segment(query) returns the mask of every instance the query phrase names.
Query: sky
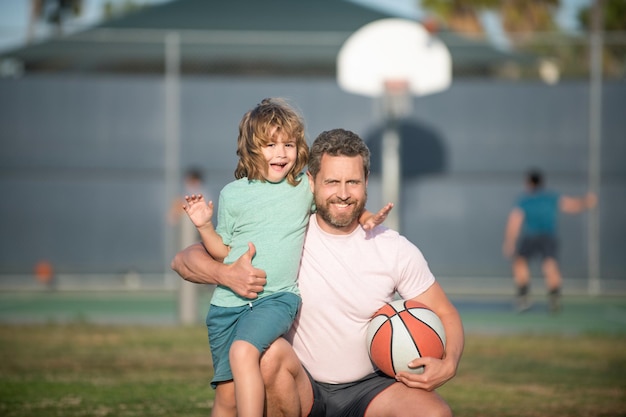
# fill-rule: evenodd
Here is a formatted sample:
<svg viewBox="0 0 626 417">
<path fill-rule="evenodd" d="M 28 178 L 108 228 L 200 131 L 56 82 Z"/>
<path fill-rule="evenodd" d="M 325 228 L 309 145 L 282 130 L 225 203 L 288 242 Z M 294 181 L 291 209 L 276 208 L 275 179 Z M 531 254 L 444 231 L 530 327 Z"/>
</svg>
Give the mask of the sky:
<svg viewBox="0 0 626 417">
<path fill-rule="evenodd" d="M 30 4 L 30 0 L 0 0 L 0 51 L 25 44 L 28 25 L 28 20 Z M 350 0 L 379 10 L 395 12 L 402 16 L 414 18 L 419 18 L 423 16 L 423 11 L 417 5 L 420 0 Z M 576 31 L 578 28 L 576 16 L 579 9 L 589 5 L 592 0 L 561 0 L 561 6 L 556 16 L 556 20 L 560 27 L 567 31 Z M 106 0 L 83 0 L 84 10 L 80 18 L 75 20 L 72 30 L 80 30 L 98 23 L 102 17 L 103 6 Z M 499 32 L 493 16 L 485 15 L 487 30 L 496 38 Z M 39 38 L 45 38 L 48 34 L 44 25 L 39 25 L 36 34 Z M 159 3 L 169 0 L 133 0 L 136 4 L 147 3 Z M 123 4 L 126 0 L 108 0 L 115 4 Z"/>
</svg>

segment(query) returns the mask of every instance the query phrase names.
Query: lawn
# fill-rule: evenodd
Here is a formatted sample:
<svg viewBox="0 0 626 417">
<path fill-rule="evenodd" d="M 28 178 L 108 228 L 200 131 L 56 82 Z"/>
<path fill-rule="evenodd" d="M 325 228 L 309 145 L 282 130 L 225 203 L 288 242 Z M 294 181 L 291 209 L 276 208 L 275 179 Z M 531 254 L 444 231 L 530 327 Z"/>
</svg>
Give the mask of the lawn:
<svg viewBox="0 0 626 417">
<path fill-rule="evenodd" d="M 209 416 L 212 404 L 213 392 L 209 385 L 212 369 L 204 327 L 148 326 L 114 326 L 79 324 L 0 325 L 0 415 L 5 417 L 20 416 L 187 416 Z M 575 417 L 599 416 L 610 417 L 626 416 L 626 336 L 622 334 L 590 334 L 570 336 L 520 335 L 488 335 L 468 334 L 466 349 L 457 377 L 439 390 L 458 416 Z"/>
<path fill-rule="evenodd" d="M 466 348 L 457 376 L 438 391 L 451 405 L 457 416 L 474 417 L 538 417 L 542 416 L 577 417 L 611 417 L 626 416 L 626 336 L 606 335 L 562 336 L 529 335 L 488 336 L 468 335 L 466 342 Z"/>
</svg>

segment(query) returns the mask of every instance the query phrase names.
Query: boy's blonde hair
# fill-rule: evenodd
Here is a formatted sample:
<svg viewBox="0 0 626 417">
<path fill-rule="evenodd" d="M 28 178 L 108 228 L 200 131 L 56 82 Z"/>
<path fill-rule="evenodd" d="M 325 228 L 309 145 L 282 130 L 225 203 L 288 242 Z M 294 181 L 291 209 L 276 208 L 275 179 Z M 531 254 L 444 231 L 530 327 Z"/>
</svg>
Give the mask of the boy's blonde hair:
<svg viewBox="0 0 626 417">
<path fill-rule="evenodd" d="M 234 178 L 240 179 L 246 177 L 251 180 L 258 180 L 265 181 L 267 163 L 263 155 L 261 148 L 271 142 L 275 142 L 275 136 L 280 132 L 295 141 L 297 153 L 295 163 L 292 169 L 288 174 L 286 178 L 290 185 L 296 185 L 300 182 L 296 178 L 306 165 L 308 160 L 309 150 L 305 137 L 304 121 L 300 115 L 282 99 L 276 98 L 266 98 L 254 108 L 246 113 L 240 122 L 237 149 L 239 159 Z"/>
</svg>

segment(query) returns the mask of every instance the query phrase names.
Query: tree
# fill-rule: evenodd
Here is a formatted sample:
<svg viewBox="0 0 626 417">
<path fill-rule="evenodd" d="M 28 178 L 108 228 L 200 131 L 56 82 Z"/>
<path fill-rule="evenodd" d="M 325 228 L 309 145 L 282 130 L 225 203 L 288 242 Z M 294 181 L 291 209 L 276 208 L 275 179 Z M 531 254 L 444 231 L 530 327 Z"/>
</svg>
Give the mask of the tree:
<svg viewBox="0 0 626 417">
<path fill-rule="evenodd" d="M 467 21 L 479 22 L 477 17 L 480 12 L 486 10 L 498 13 L 510 44 L 516 50 L 529 52 L 539 58 L 540 64 L 558 68 L 559 76 L 574 77 L 587 76 L 589 60 L 589 47 L 587 38 L 559 31 L 554 19 L 554 15 L 560 4 L 560 0 L 503 0 L 499 1 L 483 0 L 422 0 L 422 6 L 435 15 L 451 29 L 463 33 L 469 33 L 465 29 L 472 26 Z M 605 43 L 604 66 L 605 74 L 619 76 L 624 74 L 626 47 L 622 38 L 610 31 L 626 31 L 626 0 L 592 0 L 602 5 L 605 17 L 603 26 Z M 589 30 L 591 22 L 591 7 L 581 10 L 579 18 L 583 27 Z M 536 76 L 536 68 L 525 68 L 529 75 Z M 482 29 L 469 31 L 470 34 L 482 33 Z"/>
<path fill-rule="evenodd" d="M 527 35 L 537 32 L 543 32 L 552 31 L 556 29 L 553 17 L 555 12 L 559 5 L 559 0 L 507 0 L 501 2 L 500 11 L 505 31 L 510 34 Z"/>
<path fill-rule="evenodd" d="M 477 16 L 483 10 L 497 11 L 502 20 L 504 30 L 510 34 L 529 34 L 533 32 L 553 30 L 555 26 L 553 16 L 556 9 L 559 5 L 559 0 L 426 0 L 422 0 L 421 4 L 423 8 L 432 12 L 437 16 L 449 27 L 453 30 L 471 35 L 483 32 Z"/>
<path fill-rule="evenodd" d="M 623 76 L 625 72 L 626 54 L 626 44 L 624 41 L 623 34 L 626 30 L 626 2 L 623 0 L 594 0 L 595 3 L 590 7 L 585 8 L 580 11 L 578 16 L 582 27 L 589 32 L 596 30 L 602 30 L 605 47 L 603 53 L 603 67 L 606 74 L 618 77 Z M 598 13 L 597 17 L 597 29 L 593 27 L 593 22 L 594 12 Z"/>
<path fill-rule="evenodd" d="M 43 21 L 54 26 L 54 31 L 55 35 L 63 35 L 63 26 L 68 16 L 77 16 L 81 14 L 82 10 L 82 0 L 31 0 L 31 12 L 29 18 L 27 40 L 30 44 L 34 38 L 35 26 L 38 21 Z"/>
<path fill-rule="evenodd" d="M 483 29 L 477 14 L 481 9 L 495 9 L 499 3 L 499 0 L 421 0 L 421 6 L 425 9 L 431 11 L 451 29 L 458 32 L 468 35 L 479 35 L 483 33 Z"/>
<path fill-rule="evenodd" d="M 626 31 L 626 2 L 623 0 L 603 0 L 603 28 L 605 32 L 620 31 Z M 587 7 L 580 10 L 578 18 L 583 28 L 590 31 L 591 25 L 591 17 L 592 7 Z"/>
</svg>

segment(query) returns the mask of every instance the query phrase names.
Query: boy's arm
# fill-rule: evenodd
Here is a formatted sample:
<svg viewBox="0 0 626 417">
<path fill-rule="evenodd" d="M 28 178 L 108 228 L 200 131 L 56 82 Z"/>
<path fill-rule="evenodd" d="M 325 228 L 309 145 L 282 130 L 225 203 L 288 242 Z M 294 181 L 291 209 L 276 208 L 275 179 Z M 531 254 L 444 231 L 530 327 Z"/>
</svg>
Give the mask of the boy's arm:
<svg viewBox="0 0 626 417">
<path fill-rule="evenodd" d="M 205 247 L 209 254 L 217 261 L 222 262 L 228 254 L 230 250 L 229 246 L 224 245 L 222 238 L 215 230 L 211 221 L 203 227 L 197 229 L 199 230 L 200 236 Z"/>
<path fill-rule="evenodd" d="M 206 249 L 214 259 L 221 262 L 228 255 L 230 248 L 224 244 L 222 238 L 215 230 L 212 222 L 213 210 L 213 201 L 205 202 L 204 198 L 201 194 L 195 195 L 185 196 L 186 203 L 183 207 L 188 216 L 199 232 L 203 243 Z"/>
<path fill-rule="evenodd" d="M 393 207 L 393 203 L 387 203 L 379 212 L 375 214 L 367 210 L 364 210 L 359 219 L 359 223 L 360 223 L 364 230 L 370 230 L 379 225 L 382 224 Z"/>
</svg>

